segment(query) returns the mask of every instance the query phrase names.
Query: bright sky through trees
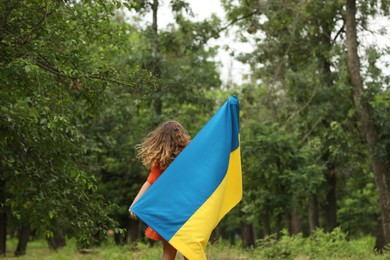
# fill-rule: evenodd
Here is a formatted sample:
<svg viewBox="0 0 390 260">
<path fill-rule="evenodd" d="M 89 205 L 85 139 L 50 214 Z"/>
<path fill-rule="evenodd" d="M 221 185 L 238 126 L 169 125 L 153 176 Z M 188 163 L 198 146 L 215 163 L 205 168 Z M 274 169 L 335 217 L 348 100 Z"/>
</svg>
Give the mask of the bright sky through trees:
<svg viewBox="0 0 390 260">
<path fill-rule="evenodd" d="M 220 46 L 216 59 L 220 64 L 220 68 L 221 79 L 225 85 L 231 82 L 239 84 L 245 80 L 245 76 L 249 71 L 249 67 L 238 61 L 229 54 L 234 53 L 236 54 L 249 52 L 253 50 L 251 43 L 243 43 L 236 39 L 234 35 L 236 29 L 233 25 L 226 33 L 221 33 L 221 38 L 215 40 L 213 39 L 208 42 L 209 46 Z M 385 49 L 390 47 L 390 35 L 388 31 L 384 36 L 379 34 L 379 32 L 385 30 L 389 27 L 390 23 L 386 17 L 379 17 L 378 18 L 369 22 L 369 28 L 370 32 L 365 31 L 359 35 L 362 41 L 362 48 L 374 44 L 380 49 Z M 189 2 L 194 14 L 194 20 L 199 21 L 209 18 L 213 13 L 224 21 L 224 11 L 219 0 L 193 0 Z M 168 5 L 168 1 L 165 1 L 160 8 L 158 19 L 159 27 L 164 28 L 169 24 L 173 22 L 173 17 Z M 382 68 L 386 75 L 390 76 L 390 55 L 384 55 L 380 60 L 380 64 L 377 65 Z M 148 24 L 151 19 L 151 13 L 148 13 L 146 18 Z M 248 33 L 248 41 L 250 37 Z"/>
<path fill-rule="evenodd" d="M 249 73 L 249 66 L 242 64 L 229 54 L 233 52 L 236 53 L 249 52 L 253 49 L 250 43 L 242 43 L 234 39 L 234 27 L 229 27 L 229 33 L 222 32 L 220 38 L 216 40 L 213 39 L 208 42 L 209 46 L 220 46 L 216 59 L 220 64 L 220 68 L 221 79 L 225 85 L 231 82 L 239 84 L 244 81 L 245 74 Z M 219 0 L 193 0 L 189 2 L 192 9 L 194 16 L 193 20 L 197 21 L 201 21 L 210 17 L 213 13 L 219 17 L 220 19 L 224 21 L 224 11 Z M 158 15 L 158 20 L 159 28 L 165 28 L 168 24 L 173 23 L 173 16 L 170 10 L 168 1 L 165 1 L 160 7 Z M 152 19 L 152 15 L 150 11 L 145 18 L 147 24 L 150 24 Z"/>
</svg>

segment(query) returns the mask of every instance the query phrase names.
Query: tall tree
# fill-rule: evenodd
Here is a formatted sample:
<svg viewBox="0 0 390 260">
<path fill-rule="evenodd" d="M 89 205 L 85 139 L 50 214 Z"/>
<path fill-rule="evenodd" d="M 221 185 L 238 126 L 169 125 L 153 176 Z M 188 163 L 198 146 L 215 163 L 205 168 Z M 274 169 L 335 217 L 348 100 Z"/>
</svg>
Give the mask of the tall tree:
<svg viewBox="0 0 390 260">
<path fill-rule="evenodd" d="M 212 22 L 206 21 L 195 23 L 179 13 L 184 7 L 176 4 L 181 1 L 173 1 L 170 6 L 177 15 L 176 22 L 166 28 L 157 28 L 157 17 L 151 22 L 152 26 L 139 27 L 135 24 L 128 24 L 123 20 L 118 20 L 118 27 L 125 27 L 129 33 L 123 36 L 122 41 L 130 46 L 125 54 L 119 55 L 116 47 L 106 46 L 104 51 L 107 63 L 119 64 L 123 73 L 131 71 L 134 76 L 139 76 L 136 80 L 138 87 L 124 86 L 119 88 L 113 85 L 108 85 L 102 93 L 105 98 L 94 117 L 86 117 L 82 115 L 78 118 L 83 138 L 83 146 L 88 153 L 83 157 L 85 169 L 99 176 L 101 192 L 106 199 L 120 206 L 111 213 L 118 221 L 121 227 L 128 231 L 125 237 L 115 234 L 117 244 L 125 244 L 129 237 L 131 241 L 135 241 L 142 232 L 138 232 L 141 223 L 130 219 L 127 210 L 132 198 L 136 195 L 140 184 L 145 181 L 147 171 L 137 159 L 134 148 L 135 144 L 141 142 L 147 132 L 151 130 L 162 121 L 174 118 L 182 123 L 192 135 L 196 133 L 212 113 L 215 105 L 206 95 L 209 88 L 218 88 L 220 84 L 215 62 L 210 59 L 215 53 L 214 49 L 206 49 L 205 43 L 212 35 Z M 142 16 L 146 12 L 152 12 L 152 17 L 156 16 L 159 9 L 159 1 L 140 1 L 138 8 L 127 4 L 127 8 L 135 8 Z M 143 82 L 142 78 L 148 79 L 147 75 L 152 75 L 152 80 Z"/>
<path fill-rule="evenodd" d="M 5 181 L 2 179 L 0 179 L 0 255 L 5 255 L 6 253 L 6 248 L 7 228 L 7 211 L 4 205 L 5 205 L 6 201 L 5 186 Z"/>
<path fill-rule="evenodd" d="M 123 72 L 118 64 L 111 63 L 106 59 L 104 49 L 116 50 L 118 54 L 126 49 L 121 39 L 127 28 L 116 26 L 113 17 L 118 1 L 96 1 L 90 2 L 68 1 L 37 1 L 9 1 L 0 3 L 1 14 L 0 47 L 0 96 L 2 101 L 0 105 L 0 181 L 2 185 L 0 210 L 2 217 L 5 210 L 10 221 L 21 224 L 20 249 L 17 254 L 25 253 L 27 230 L 33 229 L 51 238 L 59 225 L 66 230 L 68 236 L 75 236 L 81 241 L 96 242 L 96 237 L 104 237 L 108 228 L 114 228 L 114 223 L 108 215 L 110 207 L 97 192 L 96 178 L 80 166 L 84 151 L 80 147 L 82 135 L 78 128 L 78 119 L 80 115 L 87 117 L 105 100 L 102 94 L 105 87 L 111 84 L 137 89 L 143 79 L 150 77 L 138 72 L 136 68 Z"/>
<path fill-rule="evenodd" d="M 327 168 L 316 172 L 322 172 L 324 183 L 314 181 L 318 175 L 310 176 L 317 185 L 313 186 L 307 196 L 307 205 L 294 203 L 292 199 L 287 211 L 291 224 L 297 219 L 294 215 L 296 204 L 299 212 L 309 211 L 309 228 L 313 231 L 322 222 L 326 230 L 330 231 L 340 223 L 337 219 L 339 201 L 348 195 L 343 192 L 344 185 L 352 176 L 364 175 L 369 177 L 365 167 L 367 159 L 364 150 L 362 152 L 360 136 L 356 130 L 353 111 L 354 107 L 349 83 L 345 80 L 346 68 L 344 63 L 343 18 L 343 4 L 337 1 L 262 1 L 224 1 L 230 22 L 239 26 L 240 39 L 251 39 L 255 46 L 254 51 L 247 54 L 239 55 L 240 60 L 249 64 L 251 69 L 252 86 L 243 88 L 249 93 L 263 93 L 251 98 L 262 104 L 256 108 L 269 110 L 273 121 L 302 138 L 295 143 L 299 148 L 312 147 L 311 151 L 317 154 L 314 166 L 318 169 Z M 362 167 L 354 167 L 357 162 Z M 298 163 L 298 173 L 301 168 Z M 319 214 L 321 207 L 323 214 Z"/>
<path fill-rule="evenodd" d="M 360 125 L 360 130 L 365 138 L 368 148 L 371 160 L 372 167 L 375 177 L 375 182 L 377 187 L 381 209 L 381 221 L 383 232 L 384 244 L 378 245 L 379 249 L 390 243 L 390 163 L 387 157 L 378 153 L 377 148 L 379 144 L 379 136 L 381 132 L 378 128 L 378 123 L 373 116 L 371 107 L 368 100 L 364 98 L 364 86 L 360 71 L 361 71 L 360 60 L 358 53 L 358 42 L 356 17 L 357 13 L 356 2 L 355 0 L 346 0 L 346 30 L 347 38 L 346 45 L 348 53 L 348 68 L 349 74 L 353 88 L 353 97 Z"/>
<path fill-rule="evenodd" d="M 297 128 L 301 130 L 303 144 L 313 137 L 323 135 L 323 131 L 328 128 L 337 113 L 333 113 L 336 108 L 329 105 L 332 101 L 333 76 L 330 67 L 329 53 L 331 49 L 330 33 L 333 29 L 337 12 L 337 4 L 322 1 L 313 3 L 309 2 L 294 1 L 287 4 L 282 1 L 250 1 L 227 9 L 232 22 L 236 22 L 250 33 L 247 37 L 255 37 L 257 44 L 255 52 L 244 56 L 240 59 L 250 64 L 253 70 L 252 77 L 256 80 L 260 80 L 269 97 L 266 106 L 272 111 L 274 120 L 287 126 L 287 129 Z M 328 223 L 333 223 L 329 230 L 336 225 L 335 180 L 335 171 L 332 167 L 333 163 L 325 163 L 330 167 L 327 172 L 328 188 L 328 201 L 321 203 L 330 206 L 325 210 L 328 214 L 324 215 Z M 317 192 L 313 190 L 310 210 L 317 212 L 311 212 L 313 229 L 318 221 L 313 216 L 319 216 L 318 208 Z M 292 231 L 299 226 L 295 212 L 303 211 L 295 209 L 293 203 L 288 214 L 291 224 Z M 330 160 L 325 151 L 323 158 L 324 162 Z"/>
</svg>

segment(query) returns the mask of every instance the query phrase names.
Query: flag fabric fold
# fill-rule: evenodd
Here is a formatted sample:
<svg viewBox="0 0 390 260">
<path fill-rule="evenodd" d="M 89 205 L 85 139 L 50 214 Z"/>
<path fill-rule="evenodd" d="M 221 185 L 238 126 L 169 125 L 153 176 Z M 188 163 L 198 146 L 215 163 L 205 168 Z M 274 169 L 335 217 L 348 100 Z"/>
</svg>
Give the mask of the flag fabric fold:
<svg viewBox="0 0 390 260">
<path fill-rule="evenodd" d="M 213 230 L 219 222 L 242 198 L 242 186 L 239 131 L 239 103 L 236 97 L 232 96 L 215 114 L 157 180 L 131 208 L 135 214 L 158 233 L 188 259 L 206 259 L 205 248 Z"/>
</svg>

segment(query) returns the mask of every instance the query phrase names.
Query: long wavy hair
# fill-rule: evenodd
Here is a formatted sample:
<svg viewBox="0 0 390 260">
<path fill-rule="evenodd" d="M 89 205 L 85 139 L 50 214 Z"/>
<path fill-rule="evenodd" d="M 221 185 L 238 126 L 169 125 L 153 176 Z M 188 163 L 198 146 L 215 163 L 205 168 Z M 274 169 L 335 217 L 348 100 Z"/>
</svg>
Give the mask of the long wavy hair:
<svg viewBox="0 0 390 260">
<path fill-rule="evenodd" d="M 176 121 L 172 120 L 161 124 L 154 130 L 148 134 L 141 144 L 137 144 L 135 148 L 137 152 L 137 156 L 147 168 L 151 168 L 157 165 L 161 169 L 166 169 L 169 165 L 185 147 L 190 140 L 190 136 L 180 123 Z"/>
</svg>

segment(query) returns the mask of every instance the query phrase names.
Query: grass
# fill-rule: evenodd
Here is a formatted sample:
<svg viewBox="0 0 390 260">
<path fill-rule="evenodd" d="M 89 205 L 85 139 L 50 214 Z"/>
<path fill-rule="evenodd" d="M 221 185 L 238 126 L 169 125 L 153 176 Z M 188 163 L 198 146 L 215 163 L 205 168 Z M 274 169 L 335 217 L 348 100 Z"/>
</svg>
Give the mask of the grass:
<svg viewBox="0 0 390 260">
<path fill-rule="evenodd" d="M 115 259 L 152 260 L 161 259 L 162 251 L 162 247 L 157 244 L 153 248 L 143 243 L 138 243 L 135 251 L 129 246 L 117 246 L 110 242 L 100 247 L 92 249 L 90 254 L 81 254 L 77 248 L 74 240 L 67 241 L 66 247 L 59 250 L 55 251 L 49 249 L 45 240 L 30 241 L 27 250 L 27 255 L 19 257 L 14 257 L 13 255 L 16 248 L 17 240 L 13 239 L 7 241 L 7 256 L 3 259 L 16 259 L 21 260 L 25 259 L 32 260 L 62 260 L 69 259 L 76 260 L 81 259 L 85 260 L 100 259 Z M 253 255 L 254 250 L 246 251 L 238 247 L 231 246 L 220 242 L 218 245 L 209 245 L 206 250 L 207 259 L 214 260 L 229 260 L 255 259 Z M 176 260 L 182 260 L 183 258 L 179 253 Z"/>
<path fill-rule="evenodd" d="M 49 250 L 46 240 L 41 240 L 31 241 L 28 243 L 27 254 L 26 256 L 16 257 L 13 256 L 17 243 L 15 239 L 7 241 L 7 254 L 5 259 L 16 259 L 20 260 L 24 259 L 35 260 L 55 260 L 61 260 L 70 259 L 74 260 L 81 259 L 85 260 L 100 259 L 117 259 L 152 260 L 161 259 L 162 252 L 162 248 L 157 242 L 155 246 L 151 247 L 143 243 L 138 243 L 135 250 L 129 246 L 117 246 L 110 242 L 100 247 L 91 249 L 89 254 L 83 254 L 77 249 L 75 240 L 67 241 L 66 247 L 57 251 Z M 248 259 L 247 255 L 244 250 L 239 248 L 219 245 L 220 246 L 208 246 L 206 251 L 207 259 Z M 176 260 L 182 260 L 183 258 L 179 253 Z"/>
<path fill-rule="evenodd" d="M 390 259 L 390 253 L 381 255 L 375 254 L 372 250 L 375 240 L 374 238 L 369 236 L 351 240 L 348 239 L 346 234 L 337 229 L 331 233 L 325 233 L 320 230 L 308 238 L 303 237 L 299 235 L 291 237 L 284 234 L 279 240 L 271 236 L 257 241 L 257 246 L 255 249 L 245 250 L 239 245 L 232 246 L 223 240 L 213 245 L 209 244 L 206 249 L 207 260 L 218 260 L 283 259 L 305 260 L 314 259 L 349 259 L 353 260 L 362 259 L 370 259 L 381 260 Z M 7 255 L 4 259 L 42 259 L 46 260 L 53 259 L 70 259 L 74 260 L 83 259 L 119 259 L 150 260 L 161 259 L 162 250 L 160 245 L 150 247 L 143 243 L 138 243 L 135 250 L 128 246 L 121 247 L 114 245 L 113 241 L 109 241 L 100 247 L 92 249 L 90 254 L 81 254 L 77 248 L 74 240 L 67 241 L 67 246 L 57 251 L 53 251 L 49 249 L 45 240 L 30 241 L 28 245 L 27 255 L 19 258 L 13 257 L 17 242 L 14 238 L 7 242 Z M 178 255 L 177 260 L 183 260 L 182 256 Z"/>
</svg>

